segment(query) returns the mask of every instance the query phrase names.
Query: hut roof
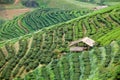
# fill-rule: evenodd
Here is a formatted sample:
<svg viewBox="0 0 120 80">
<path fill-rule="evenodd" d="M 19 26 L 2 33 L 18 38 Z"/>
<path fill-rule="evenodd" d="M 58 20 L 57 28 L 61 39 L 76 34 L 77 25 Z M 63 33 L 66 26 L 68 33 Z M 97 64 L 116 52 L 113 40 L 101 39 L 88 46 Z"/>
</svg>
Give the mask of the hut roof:
<svg viewBox="0 0 120 80">
<path fill-rule="evenodd" d="M 68 46 L 76 45 L 75 44 L 82 42 L 86 44 L 91 47 L 93 47 L 95 43 L 96 42 L 88 37 L 84 37 L 84 38 L 71 42 L 72 43 Z"/>
<path fill-rule="evenodd" d="M 102 9 L 107 7 L 109 6 L 105 5 L 103 6 L 98 6 L 93 9 L 97 10 Z"/>
<path fill-rule="evenodd" d="M 72 47 L 71 46 L 70 51 L 79 51 L 77 52 L 85 50 L 87 48 L 83 47 Z"/>
</svg>

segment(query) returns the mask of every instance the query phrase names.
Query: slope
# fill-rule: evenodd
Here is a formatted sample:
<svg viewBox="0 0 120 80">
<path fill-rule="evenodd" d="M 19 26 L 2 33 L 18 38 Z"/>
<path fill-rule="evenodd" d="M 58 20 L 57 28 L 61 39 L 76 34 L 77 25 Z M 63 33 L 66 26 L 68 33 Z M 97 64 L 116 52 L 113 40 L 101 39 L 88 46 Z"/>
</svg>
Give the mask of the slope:
<svg viewBox="0 0 120 80">
<path fill-rule="evenodd" d="M 75 0 L 50 0 L 47 6 L 48 7 L 56 8 L 57 6 L 57 8 L 66 9 L 74 9 L 79 10 L 84 8 L 91 9 L 96 8 L 94 7 L 99 6 L 97 4 L 93 4 L 84 2 L 80 2 Z"/>
<path fill-rule="evenodd" d="M 6 22 L 0 30 L 0 38 L 1 42 L 3 40 L 14 38 L 19 37 L 24 35 L 38 30 L 42 28 L 57 24 L 63 22 L 67 21 L 80 16 L 87 14 L 87 13 L 92 11 L 86 10 L 88 11 L 84 10 L 64 10 L 49 8 L 45 9 L 38 9 L 32 12 L 24 14 L 18 17 L 17 17 L 10 21 Z M 14 33 L 13 31 L 14 29 Z"/>
<path fill-rule="evenodd" d="M 118 5 L 116 6 L 115 6 L 100 10 L 86 15 L 82 17 L 79 17 L 75 19 L 60 24 L 45 28 L 42 29 L 33 33 L 13 39 L 2 42 L 1 41 L 0 52 L 1 57 L 0 60 L 0 78 L 1 80 L 4 79 L 10 80 L 16 77 L 22 77 L 29 72 L 35 69 L 36 67 L 41 66 L 47 65 L 52 61 L 61 57 L 62 53 L 69 53 L 69 46 L 68 46 L 71 41 L 76 40 L 83 37 L 87 36 L 91 36 L 96 34 L 100 32 L 102 33 L 110 31 L 118 27 L 119 27 L 119 20 L 118 22 L 119 17 L 115 17 L 114 19 L 109 16 L 110 15 L 118 14 L 120 10 L 120 6 Z M 102 19 L 105 19 L 105 22 L 97 18 L 100 15 Z"/>
<path fill-rule="evenodd" d="M 120 42 L 115 42 L 114 40 L 111 44 L 104 47 L 96 47 L 89 51 L 87 51 L 75 53 L 72 52 L 67 54 L 58 60 L 55 60 L 51 62 L 48 66 L 43 66 L 42 68 L 38 68 L 26 75 L 23 79 L 26 80 L 31 80 L 29 79 L 38 80 L 119 80 L 120 78 L 119 76 L 120 72 Z M 18 80 L 20 79 L 16 79 L 14 80 Z"/>
<path fill-rule="evenodd" d="M 120 31 L 120 27 L 119 27 L 117 28 L 116 28 L 112 30 L 107 32 L 106 34 L 102 33 L 97 33 L 96 35 L 92 36 L 94 40 L 95 40 L 101 45 L 106 45 L 115 40 L 120 40 L 120 35 L 119 37 Z M 96 37 L 95 38 L 95 36 L 96 36 Z"/>
</svg>

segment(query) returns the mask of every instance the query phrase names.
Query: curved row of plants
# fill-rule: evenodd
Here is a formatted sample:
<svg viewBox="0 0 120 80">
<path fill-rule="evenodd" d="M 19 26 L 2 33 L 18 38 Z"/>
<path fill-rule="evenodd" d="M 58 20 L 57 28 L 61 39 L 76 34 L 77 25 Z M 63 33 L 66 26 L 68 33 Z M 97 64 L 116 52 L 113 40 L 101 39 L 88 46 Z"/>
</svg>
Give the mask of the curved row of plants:
<svg viewBox="0 0 120 80">
<path fill-rule="evenodd" d="M 51 62 L 48 66 L 44 66 L 40 68 L 35 69 L 33 72 L 28 73 L 25 77 L 21 79 L 22 78 L 14 79 L 17 80 L 32 80 L 30 79 L 37 80 L 119 80 L 120 78 L 119 76 L 120 72 L 120 42 L 115 42 L 114 40 L 111 44 L 104 47 L 96 47 L 89 51 L 80 52 L 76 53 L 71 52 L 66 54 L 66 55 L 61 58 L 57 60 L 57 59 Z"/>
<path fill-rule="evenodd" d="M 49 27 L 49 26 L 57 24 L 63 22 L 70 20 L 83 15 L 88 13 L 89 12 L 91 11 L 87 10 L 83 10 L 79 11 L 75 10 L 64 10 L 54 9 L 49 8 L 45 9 L 38 9 L 32 12 L 24 14 L 10 21 L 9 21 L 2 25 L 4 27 L 1 27 L 0 32 L 0 41 L 1 41 L 14 38 L 19 37 L 32 32 L 39 30 L 45 27 Z"/>
<path fill-rule="evenodd" d="M 116 20 L 115 20 L 108 16 L 108 14 L 112 15 L 114 14 L 118 14 L 120 9 L 119 5 L 118 7 L 114 6 L 116 7 L 111 7 L 104 10 L 104 9 L 90 14 L 82 17 L 77 18 L 73 20 L 63 23 L 43 29 L 31 34 L 20 37 L 21 38 L 12 39 L 3 43 L 1 43 L 0 50 L 0 56 L 1 54 L 0 63 L 0 78 L 1 80 L 4 79 L 10 80 L 16 77 L 22 77 L 29 72 L 35 69 L 36 67 L 41 66 L 47 65 L 52 61 L 59 58 L 64 54 L 62 53 L 69 53 L 69 48 L 68 46 L 70 42 L 86 36 L 90 36 L 90 37 L 100 32 L 103 33 L 106 31 L 106 33 L 115 28 L 117 28 L 118 25 L 119 27 L 119 22 Z M 106 22 L 103 22 L 99 20 L 101 19 L 97 19 L 100 14 L 103 20 L 104 18 Z M 116 17 L 114 18 L 118 19 L 120 18 Z M 111 25 L 115 25 L 116 26 L 109 26 Z M 110 25 L 108 25 L 109 23 Z"/>
</svg>

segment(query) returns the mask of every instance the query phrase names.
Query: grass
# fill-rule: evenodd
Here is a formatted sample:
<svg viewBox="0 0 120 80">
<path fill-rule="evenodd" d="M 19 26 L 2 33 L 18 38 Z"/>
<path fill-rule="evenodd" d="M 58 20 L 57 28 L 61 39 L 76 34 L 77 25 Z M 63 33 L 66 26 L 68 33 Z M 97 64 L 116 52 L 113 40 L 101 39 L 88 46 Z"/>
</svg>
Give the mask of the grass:
<svg viewBox="0 0 120 80">
<path fill-rule="evenodd" d="M 74 0 L 58 0 L 54 1 L 56 0 L 51 0 L 49 4 L 48 3 L 48 7 L 56 8 L 67 9 L 78 9 L 85 8 L 92 9 L 97 6 L 99 5 L 89 3 L 81 2 Z"/>
<path fill-rule="evenodd" d="M 116 28 L 112 30 L 106 34 L 102 35 L 102 37 L 101 37 L 96 40 L 98 42 L 102 42 L 99 44 L 103 45 L 106 45 L 110 43 L 111 41 L 115 40 L 119 40 L 120 38 L 118 35 L 119 33 L 120 35 L 120 27 Z"/>
<path fill-rule="evenodd" d="M 111 6 L 113 5 L 117 5 L 120 4 L 120 2 L 106 2 L 103 4 Z"/>
</svg>

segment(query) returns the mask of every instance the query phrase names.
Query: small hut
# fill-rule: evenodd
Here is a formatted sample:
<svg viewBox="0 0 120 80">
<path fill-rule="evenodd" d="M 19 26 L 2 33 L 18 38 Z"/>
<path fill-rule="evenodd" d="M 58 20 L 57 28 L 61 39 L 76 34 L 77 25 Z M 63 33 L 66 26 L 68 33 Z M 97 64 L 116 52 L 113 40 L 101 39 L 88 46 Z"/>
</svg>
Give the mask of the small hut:
<svg viewBox="0 0 120 80">
<path fill-rule="evenodd" d="M 88 37 L 84 37 L 84 38 L 71 42 L 69 46 L 70 47 L 70 51 L 74 52 L 78 52 L 83 51 L 90 48 L 91 46 L 92 48 L 95 44 L 95 41 L 91 39 Z M 75 45 L 79 43 L 83 43 L 87 45 L 88 46 L 77 46 Z"/>
</svg>

